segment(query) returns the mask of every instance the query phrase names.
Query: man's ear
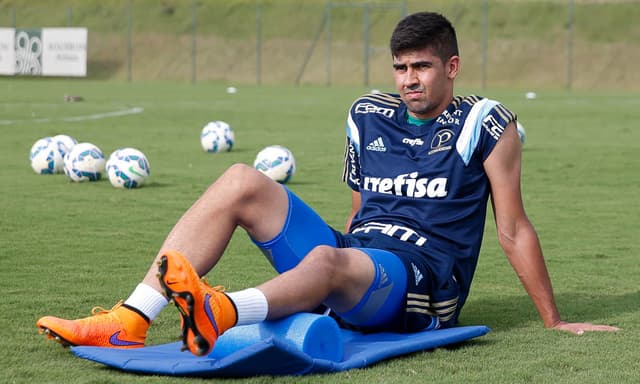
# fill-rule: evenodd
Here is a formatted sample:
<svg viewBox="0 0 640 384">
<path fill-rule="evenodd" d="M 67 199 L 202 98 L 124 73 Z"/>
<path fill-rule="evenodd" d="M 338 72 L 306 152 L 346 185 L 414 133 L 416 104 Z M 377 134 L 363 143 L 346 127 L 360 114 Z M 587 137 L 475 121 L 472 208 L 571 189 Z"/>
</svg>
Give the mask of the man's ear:
<svg viewBox="0 0 640 384">
<path fill-rule="evenodd" d="M 457 75 L 459 71 L 460 67 L 460 57 L 456 55 L 455 55 L 450 58 L 449 59 L 446 64 L 447 75 L 449 79 L 454 80 Z"/>
</svg>

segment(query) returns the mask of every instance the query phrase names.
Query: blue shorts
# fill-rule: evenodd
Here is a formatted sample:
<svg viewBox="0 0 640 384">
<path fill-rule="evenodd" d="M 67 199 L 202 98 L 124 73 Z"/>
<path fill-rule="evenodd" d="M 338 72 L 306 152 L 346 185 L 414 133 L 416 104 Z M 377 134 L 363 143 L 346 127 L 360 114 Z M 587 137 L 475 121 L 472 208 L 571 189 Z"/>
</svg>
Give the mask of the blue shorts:
<svg viewBox="0 0 640 384">
<path fill-rule="evenodd" d="M 316 246 L 324 245 L 340 248 L 356 248 L 366 253 L 371 259 L 375 268 L 375 277 L 369 289 L 360 302 L 348 312 L 337 314 L 342 322 L 363 330 L 415 331 L 439 326 L 439 321 L 431 307 L 422 304 L 424 297 L 429 297 L 426 291 L 431 272 L 423 256 L 416 250 L 416 246 L 378 232 L 370 233 L 343 234 L 333 229 L 319 215 L 288 189 L 284 186 L 289 196 L 289 207 L 286 221 L 281 232 L 268 242 L 254 242 L 261 250 L 279 274 L 294 267 Z M 416 273 L 422 277 L 416 279 Z"/>
</svg>

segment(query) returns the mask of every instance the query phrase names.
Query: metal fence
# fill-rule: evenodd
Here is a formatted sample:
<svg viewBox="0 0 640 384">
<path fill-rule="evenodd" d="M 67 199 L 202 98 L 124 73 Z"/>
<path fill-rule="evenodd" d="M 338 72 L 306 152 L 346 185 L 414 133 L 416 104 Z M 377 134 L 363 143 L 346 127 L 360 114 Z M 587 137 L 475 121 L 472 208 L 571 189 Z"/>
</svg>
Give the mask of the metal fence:
<svg viewBox="0 0 640 384">
<path fill-rule="evenodd" d="M 25 28 L 67 26 L 87 27 L 89 31 L 88 56 L 88 78 L 128 81 L 164 80 L 237 84 L 359 85 L 381 87 L 390 86 L 391 71 L 388 41 L 392 29 L 402 16 L 412 12 L 430 10 L 441 12 L 456 25 L 461 49 L 462 70 L 457 84 L 470 87 L 575 88 L 640 89 L 640 74 L 636 64 L 640 59 L 640 0 L 449 0 L 429 1 L 229 0 L 106 0 L 99 2 L 75 0 L 52 2 L 44 0 L 16 1 L 0 2 L 0 11 L 5 14 L 4 22 L 0 16 L 0 26 Z"/>
</svg>

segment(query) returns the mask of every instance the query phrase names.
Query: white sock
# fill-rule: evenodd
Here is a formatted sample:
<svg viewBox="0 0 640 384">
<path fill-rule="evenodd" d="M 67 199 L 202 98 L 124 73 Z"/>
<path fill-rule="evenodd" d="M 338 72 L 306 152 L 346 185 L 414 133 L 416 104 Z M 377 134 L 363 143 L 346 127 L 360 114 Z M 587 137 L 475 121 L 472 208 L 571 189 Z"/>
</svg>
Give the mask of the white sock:
<svg viewBox="0 0 640 384">
<path fill-rule="evenodd" d="M 168 304 L 168 300 L 161 293 L 150 286 L 140 282 L 124 304 L 125 304 L 138 310 L 148 317 L 149 321 L 153 321 Z"/>
<path fill-rule="evenodd" d="M 259 290 L 255 288 L 249 288 L 241 291 L 233 292 L 227 294 L 234 304 L 237 311 L 237 321 L 236 325 L 246 325 L 260 322 L 266 319 L 268 312 L 268 303 L 264 294 Z"/>
</svg>

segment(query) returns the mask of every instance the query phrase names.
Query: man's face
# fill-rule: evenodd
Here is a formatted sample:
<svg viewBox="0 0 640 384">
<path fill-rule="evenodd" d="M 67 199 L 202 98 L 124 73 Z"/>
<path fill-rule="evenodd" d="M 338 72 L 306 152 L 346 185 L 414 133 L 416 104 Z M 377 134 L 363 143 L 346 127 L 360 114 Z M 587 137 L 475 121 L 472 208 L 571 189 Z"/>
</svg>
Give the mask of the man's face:
<svg viewBox="0 0 640 384">
<path fill-rule="evenodd" d="M 445 63 L 437 56 L 433 54 L 430 48 L 405 51 L 393 57 L 394 78 L 397 90 L 412 116 L 422 119 L 437 117 L 451 101 L 453 96 L 453 81 L 458 71 L 459 57 L 454 55 Z"/>
</svg>

